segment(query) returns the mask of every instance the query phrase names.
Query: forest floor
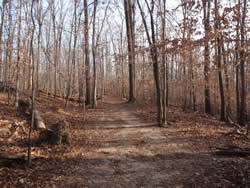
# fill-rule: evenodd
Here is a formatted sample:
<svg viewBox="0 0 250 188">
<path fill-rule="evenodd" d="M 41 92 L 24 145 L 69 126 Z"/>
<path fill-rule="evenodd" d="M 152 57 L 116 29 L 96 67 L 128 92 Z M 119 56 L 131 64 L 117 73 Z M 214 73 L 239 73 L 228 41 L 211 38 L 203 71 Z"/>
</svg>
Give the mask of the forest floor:
<svg viewBox="0 0 250 188">
<path fill-rule="evenodd" d="M 122 100 L 111 97 L 105 97 L 103 102 L 99 102 L 98 107 L 87 111 L 87 120 L 83 122 L 82 108 L 76 104 L 70 103 L 68 107 L 64 108 L 62 99 L 49 97 L 42 94 L 37 100 L 37 107 L 41 112 L 46 124 L 49 125 L 59 119 L 65 119 L 70 123 L 71 129 L 72 141 L 70 145 L 49 146 L 45 144 L 32 147 L 32 154 L 33 158 L 31 168 L 20 164 L 6 167 L 0 167 L 0 187 L 7 187 L 250 187 L 250 156 L 241 157 L 237 156 L 216 155 L 217 148 L 241 148 L 250 149 L 249 138 L 235 133 L 234 128 L 230 127 L 213 117 L 198 113 L 190 112 L 184 112 L 180 109 L 173 107 L 169 107 L 169 125 L 165 128 L 159 128 L 154 121 L 155 117 L 155 109 L 147 105 L 129 104 Z M 14 153 L 27 151 L 26 141 L 27 135 L 25 133 L 12 141 L 8 142 L 1 140 L 0 152 Z M 6 121 L 23 121 L 24 117 L 20 115 L 14 107 L 6 105 L 6 95 L 0 94 L 0 119 Z M 35 132 L 32 137 L 36 137 L 39 133 Z"/>
</svg>

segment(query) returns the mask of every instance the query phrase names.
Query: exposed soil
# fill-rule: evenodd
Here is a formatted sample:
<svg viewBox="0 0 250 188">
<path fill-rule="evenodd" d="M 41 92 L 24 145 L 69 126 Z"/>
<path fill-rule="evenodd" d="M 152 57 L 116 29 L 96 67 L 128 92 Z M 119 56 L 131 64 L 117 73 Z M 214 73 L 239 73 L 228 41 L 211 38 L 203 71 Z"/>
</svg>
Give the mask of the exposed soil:
<svg viewBox="0 0 250 188">
<path fill-rule="evenodd" d="M 141 106 L 134 104 L 129 104 L 122 100 L 107 96 L 102 103 L 101 101 L 96 109 L 89 109 L 87 113 L 87 120 L 83 122 L 82 108 L 76 104 L 70 103 L 69 108 L 63 109 L 63 99 L 42 96 L 38 97 L 38 107 L 47 125 L 51 124 L 58 119 L 65 119 L 71 123 L 72 145 L 50 146 L 45 145 L 33 147 L 32 151 L 33 157 L 32 166 L 28 168 L 17 164 L 11 167 L 0 167 L 0 183 L 1 187 L 75 187 L 250 187 L 250 157 L 226 156 L 215 155 L 217 148 L 231 147 L 250 148 L 249 138 L 234 133 L 232 128 L 212 117 L 197 113 L 189 112 L 184 112 L 177 108 L 171 107 L 169 111 L 169 125 L 165 128 L 156 127 L 154 108 L 147 106 Z M 13 142 L 8 143 L 1 141 L 0 151 L 17 152 L 26 152 L 27 148 L 25 142 L 26 136 L 22 135 Z M 5 103 L 6 97 L 1 95 L 0 118 L 7 120 L 16 119 L 21 122 L 24 118 L 18 114 L 14 107 L 10 107 Z M 34 138 L 39 133 L 34 132 Z"/>
</svg>

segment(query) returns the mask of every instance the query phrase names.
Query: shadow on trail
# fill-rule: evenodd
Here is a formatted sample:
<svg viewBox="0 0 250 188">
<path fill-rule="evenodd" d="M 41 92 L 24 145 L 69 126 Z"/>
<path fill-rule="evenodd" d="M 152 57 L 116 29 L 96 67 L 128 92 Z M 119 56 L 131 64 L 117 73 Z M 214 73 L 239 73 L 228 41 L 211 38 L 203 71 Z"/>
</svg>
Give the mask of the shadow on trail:
<svg viewBox="0 0 250 188">
<path fill-rule="evenodd" d="M 40 168 L 30 169 L 30 171 L 27 178 L 37 179 L 38 182 L 44 180 L 53 182 L 57 185 L 67 187 L 76 187 L 83 186 L 100 187 L 141 186 L 176 186 L 180 185 L 185 186 L 199 186 L 203 187 L 210 186 L 225 186 L 234 184 L 238 187 L 246 187 L 250 185 L 249 179 L 248 181 L 240 179 L 239 174 L 248 174 L 247 168 L 240 172 L 234 167 L 238 165 L 229 160 L 220 159 L 220 163 L 213 161 L 212 156 L 208 153 L 194 153 L 176 152 L 178 153 L 159 154 L 151 156 L 140 155 L 142 156 L 127 155 L 118 157 L 105 157 L 105 156 L 98 158 L 79 157 L 60 159 L 62 158 L 42 158 L 33 160 L 33 165 L 38 166 L 42 163 L 43 164 Z M 218 175 L 213 172 L 223 169 L 223 171 Z"/>
<path fill-rule="evenodd" d="M 107 121 L 109 120 L 104 121 L 100 121 L 96 120 L 94 121 L 87 121 L 86 120 L 84 129 L 88 130 L 99 129 L 115 129 L 132 128 L 148 128 L 152 127 L 152 128 L 157 126 L 156 123 L 140 123 L 134 122 L 137 124 L 131 125 L 131 123 L 128 124 L 126 121 L 122 120 L 113 120 Z M 130 120 L 133 121 L 133 120 L 134 119 Z"/>
</svg>

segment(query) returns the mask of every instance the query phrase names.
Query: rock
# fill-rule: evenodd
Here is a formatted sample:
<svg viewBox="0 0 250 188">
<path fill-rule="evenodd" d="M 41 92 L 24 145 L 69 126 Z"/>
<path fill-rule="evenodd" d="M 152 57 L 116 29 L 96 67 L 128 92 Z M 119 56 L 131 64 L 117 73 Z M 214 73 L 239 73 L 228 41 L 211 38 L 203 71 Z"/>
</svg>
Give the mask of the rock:
<svg viewBox="0 0 250 188">
<path fill-rule="evenodd" d="M 52 125 L 51 124 L 51 129 L 48 129 L 41 131 L 39 137 L 38 142 L 39 144 L 43 143 L 47 143 L 52 145 L 69 144 L 70 144 L 70 139 L 69 126 L 68 122 L 64 121 L 59 121 Z"/>
<path fill-rule="evenodd" d="M 33 111 L 34 115 L 34 127 L 32 127 L 36 130 L 41 129 L 46 129 L 46 126 L 44 122 L 43 123 L 43 119 L 42 119 L 38 110 L 34 109 L 34 113 Z"/>
<path fill-rule="evenodd" d="M 31 115 L 32 103 L 31 98 L 25 98 L 27 99 L 22 100 L 24 99 L 19 99 L 18 102 L 18 110 L 26 115 L 30 115 L 29 116 Z"/>
<path fill-rule="evenodd" d="M 59 121 L 52 125 L 51 128 L 55 134 L 56 135 L 55 139 L 55 143 L 58 144 L 70 144 L 70 138 L 69 127 L 69 123 L 67 121 L 63 120 L 62 120 L 60 121 Z"/>
<path fill-rule="evenodd" d="M 38 142 L 38 144 L 45 143 L 51 144 L 51 145 L 55 144 L 55 135 L 53 131 L 49 129 L 44 129 L 46 130 L 41 131 L 39 135 Z"/>
</svg>

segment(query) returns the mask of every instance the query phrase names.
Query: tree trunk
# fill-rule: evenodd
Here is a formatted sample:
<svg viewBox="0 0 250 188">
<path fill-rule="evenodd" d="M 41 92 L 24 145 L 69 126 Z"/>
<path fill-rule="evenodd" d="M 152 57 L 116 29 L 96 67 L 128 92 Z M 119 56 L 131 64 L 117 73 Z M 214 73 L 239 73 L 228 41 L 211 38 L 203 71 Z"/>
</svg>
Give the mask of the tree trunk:
<svg viewBox="0 0 250 188">
<path fill-rule="evenodd" d="M 37 46 L 38 44 L 37 55 L 38 53 L 37 58 L 36 73 L 36 88 L 38 91 L 39 87 L 39 74 L 40 62 L 41 54 L 40 56 L 41 46 L 41 38 L 42 32 L 41 34 L 42 30 L 42 22 L 41 18 L 42 10 L 42 4 L 40 1 L 38 4 L 39 7 L 37 8 L 39 9 L 38 12 L 38 42 Z"/>
<path fill-rule="evenodd" d="M 239 61 L 239 46 L 240 48 L 239 43 L 240 39 L 239 32 L 239 22 L 240 24 L 239 20 L 237 23 L 236 32 L 236 37 L 235 52 L 236 68 L 235 76 L 236 78 L 236 85 L 235 89 L 236 95 L 236 117 L 238 124 L 240 121 L 240 88 L 239 71 L 239 65 L 238 67 Z"/>
<path fill-rule="evenodd" d="M 95 45 L 96 41 L 95 43 L 96 28 L 95 24 L 96 18 L 97 0 L 94 0 L 94 4 L 93 17 L 93 22 L 92 27 L 93 31 L 92 36 L 92 50 L 93 66 L 93 88 L 92 95 L 93 93 L 92 99 L 92 103 L 93 107 L 96 107 L 97 103 L 97 99 L 96 97 L 97 93 L 96 89 L 97 91 L 97 83 L 96 66 L 96 58 L 97 46 Z"/>
<path fill-rule="evenodd" d="M 69 43 L 69 50 L 68 54 L 67 65 L 68 77 L 66 85 L 66 94 L 65 99 L 66 99 L 65 103 L 65 107 L 67 107 L 68 101 L 70 95 L 71 87 L 71 81 L 72 69 L 70 65 L 71 49 L 72 42 L 72 38 L 73 24 L 71 24 L 71 29 Z M 73 56 L 72 60 L 74 58 Z"/>
<path fill-rule="evenodd" d="M 134 2 L 133 2 L 130 0 L 124 0 L 124 6 L 126 22 L 127 34 L 128 50 L 129 56 L 128 54 L 129 72 L 129 97 L 128 102 L 135 102 L 135 45 L 134 32 L 135 22 L 134 15 L 135 17 L 135 12 L 134 8 L 135 8 Z"/>
<path fill-rule="evenodd" d="M 20 84 L 19 80 L 20 68 L 20 52 L 21 48 L 20 50 L 21 36 L 21 27 L 22 21 L 21 17 L 23 16 L 21 14 L 22 10 L 21 12 L 22 4 L 22 0 L 20 0 L 19 3 L 19 7 L 18 24 L 18 28 L 17 41 L 18 39 L 17 44 L 17 57 L 16 74 L 16 89 L 15 102 L 15 106 L 18 107 L 19 93 Z"/>
<path fill-rule="evenodd" d="M 53 52 L 54 68 L 54 98 L 57 94 L 57 45 L 58 41 L 57 43 L 56 29 L 56 25 L 55 21 L 56 23 L 55 16 L 56 18 L 55 7 L 55 1 L 53 1 L 51 6 L 52 10 L 52 16 L 53 32 L 53 38 L 54 42 L 53 47 L 54 47 Z"/>
<path fill-rule="evenodd" d="M 241 42 L 240 57 L 240 71 L 241 89 L 241 94 L 240 99 L 241 97 L 240 115 L 239 124 L 243 126 L 245 126 L 247 121 L 247 114 L 246 93 L 245 73 L 245 58 L 246 60 L 245 53 L 246 44 L 245 39 L 245 23 L 247 8 L 247 0 L 244 0 L 243 7 L 241 24 L 240 31 Z"/>
<path fill-rule="evenodd" d="M 204 90 L 205 108 L 205 113 L 210 114 L 211 114 L 211 106 L 210 97 L 209 80 L 209 76 L 210 58 L 209 41 L 208 34 L 209 36 L 210 28 L 210 23 L 209 25 L 210 19 L 210 1 L 203 0 L 203 12 L 204 16 L 203 17 L 204 21 L 205 35 L 205 43 L 204 60 L 205 60 L 204 65 L 204 78 L 205 86 Z"/>
<path fill-rule="evenodd" d="M 225 74 L 225 83 L 226 93 L 225 97 L 226 96 L 225 113 L 225 120 L 229 123 L 231 120 L 231 106 L 230 89 L 229 79 L 228 70 L 228 66 L 227 68 L 228 64 L 227 61 L 225 48 L 224 45 L 224 41 L 223 32 L 221 35 L 221 42 L 222 54 L 224 65 L 226 65 L 224 70 Z"/>
<path fill-rule="evenodd" d="M 13 41 L 14 37 L 15 29 L 13 26 L 13 21 L 11 12 L 12 8 L 12 2 L 9 2 L 8 13 L 8 25 L 9 23 L 8 32 L 7 46 L 6 48 L 7 52 L 6 53 L 5 70 L 5 83 L 6 87 L 4 87 L 8 90 L 6 90 L 8 93 L 8 106 L 10 103 L 10 88 L 12 87 L 11 78 L 12 59 L 13 49 Z"/>
<path fill-rule="evenodd" d="M 88 35 L 89 31 L 89 27 L 88 22 L 89 24 L 88 17 L 88 0 L 84 0 L 84 32 L 84 36 L 85 44 L 84 42 L 85 54 L 85 68 L 86 86 L 86 105 L 90 105 L 91 103 L 91 98 L 90 81 L 90 70 L 89 53 L 89 37 Z"/>
<path fill-rule="evenodd" d="M 28 164 L 30 167 L 31 163 L 31 138 L 32 130 L 34 126 L 34 117 L 35 99 L 35 90 L 36 92 L 35 83 L 35 79 L 34 75 L 35 71 L 34 54 L 33 44 L 35 28 L 35 23 L 34 19 L 33 10 L 35 0 L 32 0 L 31 9 L 31 16 L 33 27 L 31 35 L 30 48 L 30 52 L 31 58 L 30 56 L 32 68 L 32 75 L 31 73 L 32 79 L 32 110 L 31 108 L 32 114 L 31 125 L 30 125 L 28 137 Z"/>
<path fill-rule="evenodd" d="M 217 38 L 216 37 L 217 45 L 217 56 L 218 72 L 219 86 L 220 94 L 221 104 L 221 108 L 220 117 L 221 121 L 225 121 L 226 120 L 225 115 L 225 99 L 224 90 L 222 74 L 222 61 L 221 63 L 222 57 L 222 48 L 220 28 L 220 17 L 219 13 L 217 0 L 215 0 L 215 30 Z"/>
<path fill-rule="evenodd" d="M 7 0 L 2 0 L 2 4 L 1 17 L 0 33 L 0 81 L 3 81 L 3 67 L 2 52 L 3 47 L 2 46 L 2 41 L 3 43 L 2 38 L 3 33 L 5 18 L 5 12 L 6 8 Z"/>
<path fill-rule="evenodd" d="M 163 108 L 162 117 L 162 126 L 166 126 L 167 124 L 167 106 L 168 94 L 167 96 L 168 88 L 168 83 L 167 85 L 168 78 L 168 74 L 166 58 L 165 50 L 165 46 L 163 46 L 162 49 L 162 55 L 163 73 L 163 91 L 162 104 Z M 161 40 L 164 41 L 165 39 L 166 20 L 166 0 L 163 0 L 163 7 L 161 20 L 162 22 Z"/>
</svg>

